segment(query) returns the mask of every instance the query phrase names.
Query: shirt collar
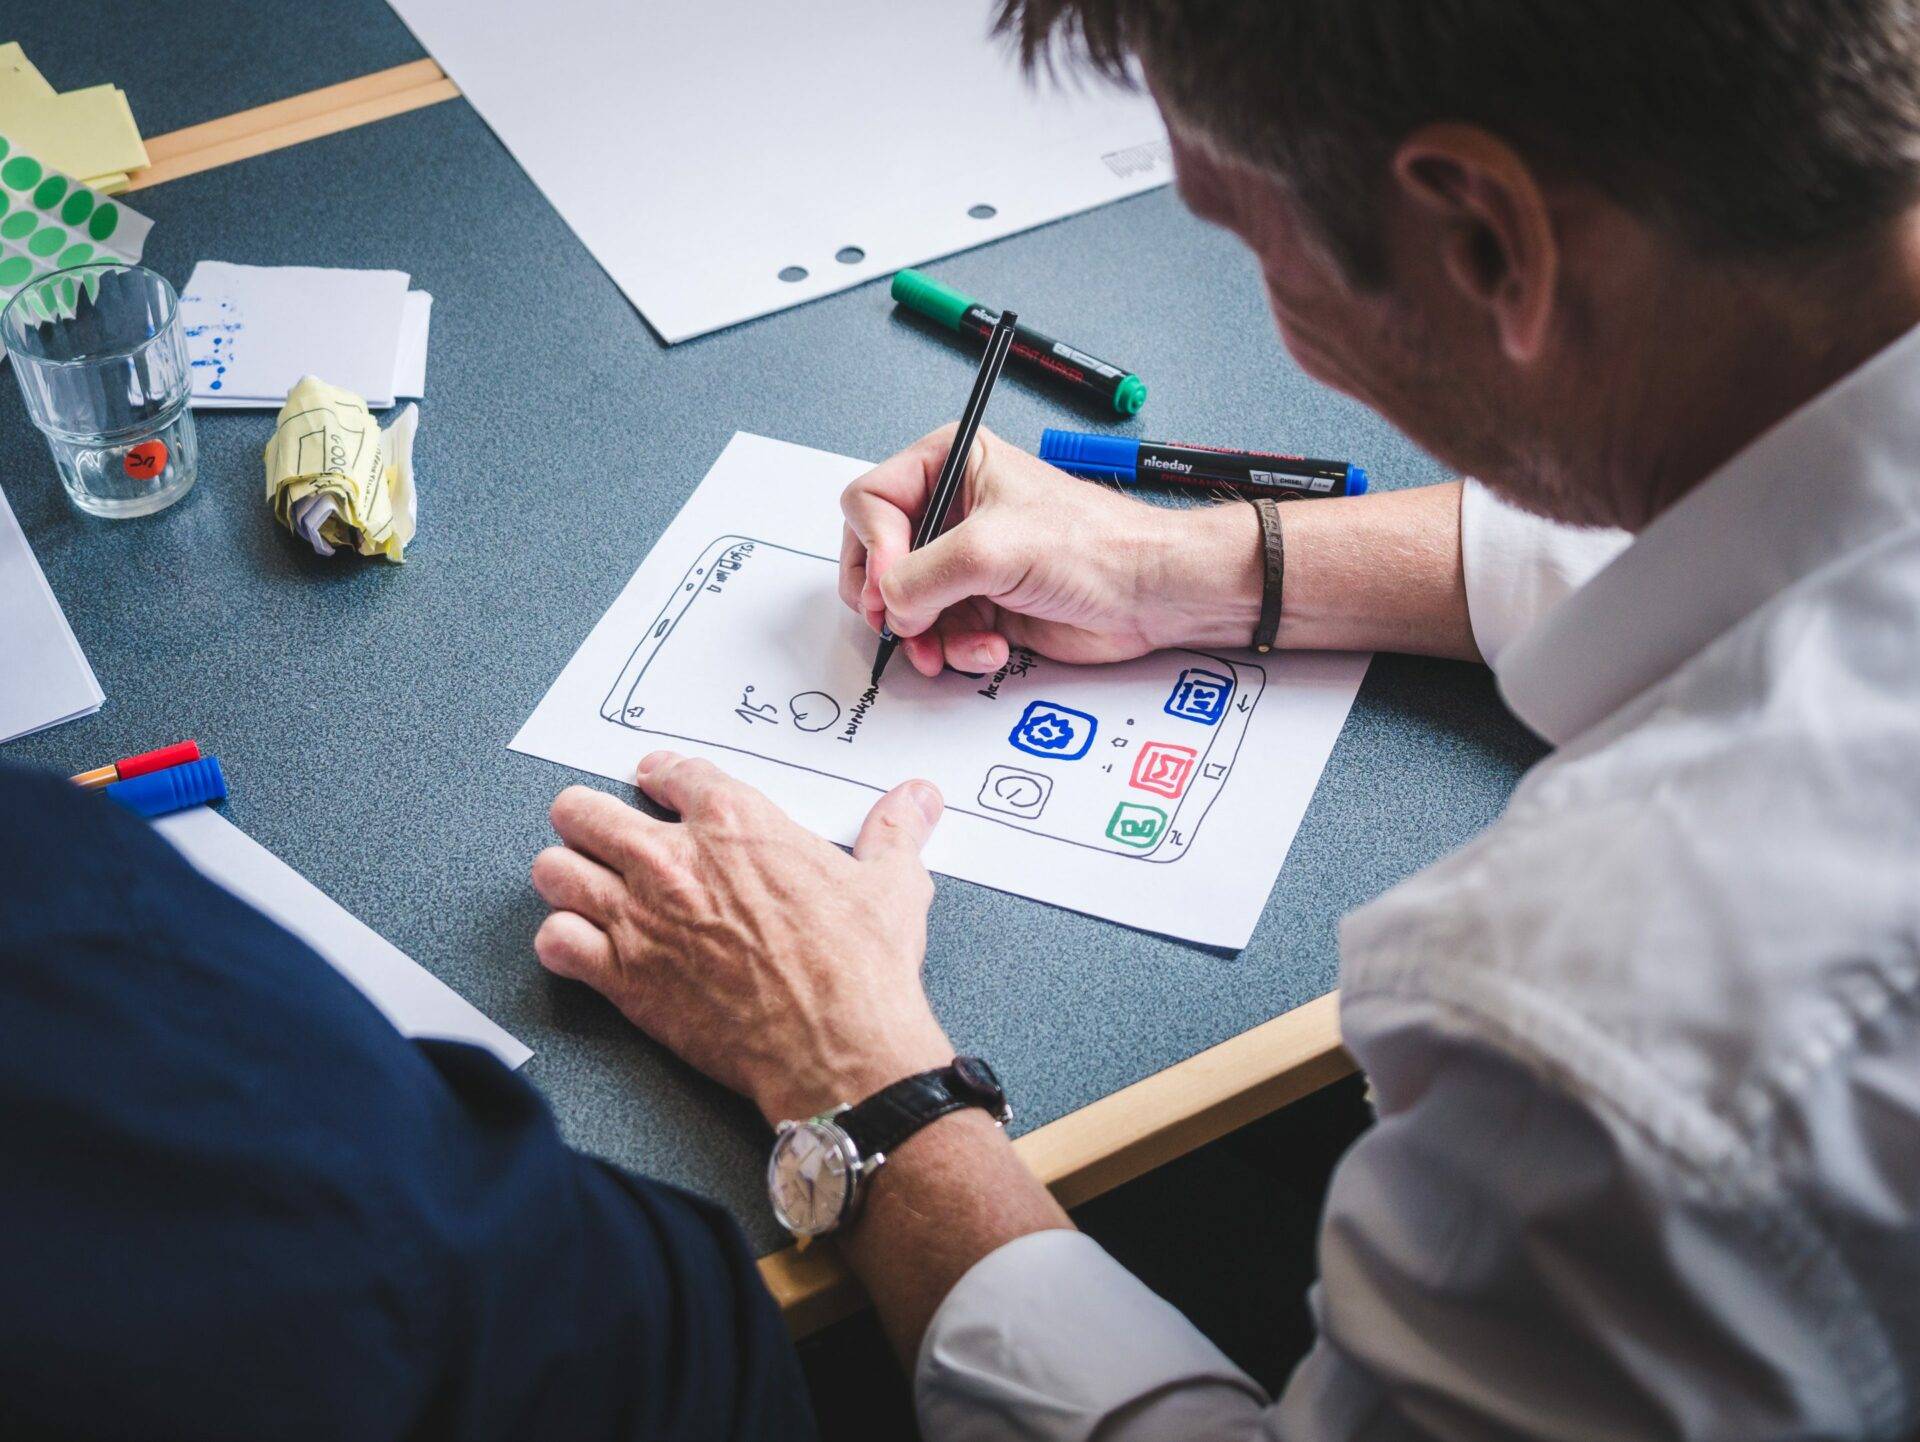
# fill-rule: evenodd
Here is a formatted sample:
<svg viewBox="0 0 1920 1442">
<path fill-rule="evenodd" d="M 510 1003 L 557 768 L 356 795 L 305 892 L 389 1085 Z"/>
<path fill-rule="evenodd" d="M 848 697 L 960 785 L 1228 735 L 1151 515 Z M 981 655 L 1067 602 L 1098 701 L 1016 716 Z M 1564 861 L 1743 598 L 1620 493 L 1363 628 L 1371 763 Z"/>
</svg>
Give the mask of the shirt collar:
<svg viewBox="0 0 1920 1442">
<path fill-rule="evenodd" d="M 1562 745 L 1668 675 L 1762 604 L 1825 564 L 1920 516 L 1920 331 L 1916 328 L 1762 435 L 1652 522 L 1626 550 L 1512 645 L 1500 664 L 1501 691 L 1516 714 L 1546 740 Z"/>
</svg>

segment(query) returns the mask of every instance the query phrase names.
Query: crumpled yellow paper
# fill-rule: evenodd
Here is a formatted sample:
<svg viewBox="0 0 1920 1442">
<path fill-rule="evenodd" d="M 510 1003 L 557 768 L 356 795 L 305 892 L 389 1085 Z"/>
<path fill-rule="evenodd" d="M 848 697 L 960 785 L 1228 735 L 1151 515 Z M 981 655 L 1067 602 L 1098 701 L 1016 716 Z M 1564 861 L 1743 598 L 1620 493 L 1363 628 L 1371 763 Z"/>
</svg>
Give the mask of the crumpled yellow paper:
<svg viewBox="0 0 1920 1442">
<path fill-rule="evenodd" d="M 380 555 L 399 563 L 416 530 L 416 502 L 411 456 L 418 408 L 407 404 L 384 431 L 378 428 L 362 398 L 308 375 L 294 387 L 278 415 L 275 432 L 265 448 L 266 496 L 279 522 L 310 543 L 318 554 L 331 556 L 337 548 L 352 547 L 365 556 Z"/>
</svg>

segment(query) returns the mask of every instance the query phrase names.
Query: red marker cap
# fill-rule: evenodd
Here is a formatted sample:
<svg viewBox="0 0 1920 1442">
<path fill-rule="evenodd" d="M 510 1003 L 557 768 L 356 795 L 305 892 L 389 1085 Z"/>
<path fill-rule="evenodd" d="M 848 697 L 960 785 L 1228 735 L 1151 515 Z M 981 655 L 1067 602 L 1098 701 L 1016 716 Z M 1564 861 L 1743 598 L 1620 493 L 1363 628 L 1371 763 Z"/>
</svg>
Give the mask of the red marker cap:
<svg viewBox="0 0 1920 1442">
<path fill-rule="evenodd" d="M 125 779 L 165 769 L 199 759 L 202 754 L 196 741 L 188 740 L 154 750 L 123 758 L 114 765 L 119 777 Z"/>
</svg>

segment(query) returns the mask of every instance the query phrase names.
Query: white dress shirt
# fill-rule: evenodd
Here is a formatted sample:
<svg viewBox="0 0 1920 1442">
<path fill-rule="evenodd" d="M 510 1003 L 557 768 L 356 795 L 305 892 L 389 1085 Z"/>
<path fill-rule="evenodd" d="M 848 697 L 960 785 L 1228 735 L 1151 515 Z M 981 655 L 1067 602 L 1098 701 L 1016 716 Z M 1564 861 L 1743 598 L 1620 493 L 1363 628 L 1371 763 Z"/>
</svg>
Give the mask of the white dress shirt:
<svg viewBox="0 0 1920 1442">
<path fill-rule="evenodd" d="M 1913 332 L 1759 439 L 1609 560 L 1620 540 L 1537 523 L 1470 485 L 1461 527 L 1473 628 L 1515 712 L 1559 748 L 1524 779 L 1500 820 L 1475 840 L 1347 918 L 1341 928 L 1343 1036 L 1370 1080 L 1379 1118 L 1337 1166 L 1327 1200 L 1313 1303 L 1321 1335 L 1277 1404 L 1087 1237 L 1056 1231 L 1018 1239 L 976 1264 L 941 1305 L 915 1369 L 920 1417 L 929 1442 L 959 1439 L 1728 1439 L 1913 1437 L 1920 1426 L 1920 332 Z"/>
</svg>

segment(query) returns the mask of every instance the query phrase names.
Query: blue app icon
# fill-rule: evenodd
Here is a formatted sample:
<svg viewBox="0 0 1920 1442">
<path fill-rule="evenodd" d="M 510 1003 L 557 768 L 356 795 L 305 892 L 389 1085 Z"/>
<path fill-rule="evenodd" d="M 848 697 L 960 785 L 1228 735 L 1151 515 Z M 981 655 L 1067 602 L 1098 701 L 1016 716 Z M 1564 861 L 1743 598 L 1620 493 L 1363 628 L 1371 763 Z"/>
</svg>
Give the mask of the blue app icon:
<svg viewBox="0 0 1920 1442">
<path fill-rule="evenodd" d="M 1062 760 L 1076 760 L 1086 755 L 1092 743 L 1097 727 L 1096 719 L 1081 711 L 1045 701 L 1032 701 L 1028 705 L 1008 737 L 1015 748 L 1034 756 Z"/>
<path fill-rule="evenodd" d="M 1202 668 L 1185 668 L 1180 674 L 1170 696 L 1163 709 L 1169 715 L 1211 726 L 1217 723 L 1226 712 L 1233 690 L 1233 681 L 1229 678 Z"/>
</svg>

